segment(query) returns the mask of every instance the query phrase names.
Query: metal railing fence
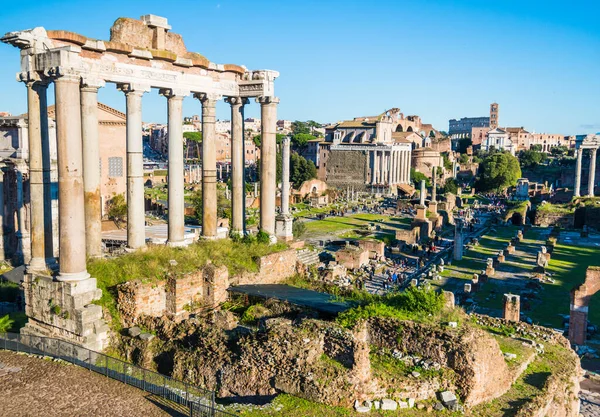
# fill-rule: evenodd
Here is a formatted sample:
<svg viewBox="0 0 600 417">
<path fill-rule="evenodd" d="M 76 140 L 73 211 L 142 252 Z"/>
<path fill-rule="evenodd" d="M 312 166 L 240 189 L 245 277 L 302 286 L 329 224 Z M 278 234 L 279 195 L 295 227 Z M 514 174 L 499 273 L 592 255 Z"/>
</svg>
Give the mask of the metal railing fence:
<svg viewBox="0 0 600 417">
<path fill-rule="evenodd" d="M 13 333 L 0 333 L 0 349 L 52 357 L 74 364 L 127 384 L 181 405 L 189 409 L 189 417 L 225 417 L 234 415 L 223 411 L 216 408 L 215 395 L 214 391 L 204 389 L 134 365 L 106 355 L 60 339 L 30 335 L 24 335 Z"/>
</svg>

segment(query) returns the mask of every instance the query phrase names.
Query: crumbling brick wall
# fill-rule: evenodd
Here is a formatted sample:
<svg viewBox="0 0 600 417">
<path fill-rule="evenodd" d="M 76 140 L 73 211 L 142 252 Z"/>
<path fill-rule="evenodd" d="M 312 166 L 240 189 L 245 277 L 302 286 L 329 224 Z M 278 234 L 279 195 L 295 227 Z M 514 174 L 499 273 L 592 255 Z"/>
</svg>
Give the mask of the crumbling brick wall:
<svg viewBox="0 0 600 417">
<path fill-rule="evenodd" d="M 587 336 L 587 326 L 588 308 L 590 297 L 600 289 L 600 267 L 589 267 L 586 272 L 585 282 L 572 289 L 571 294 L 569 329 L 569 341 L 573 344 L 581 345 L 585 344 Z"/>
</svg>

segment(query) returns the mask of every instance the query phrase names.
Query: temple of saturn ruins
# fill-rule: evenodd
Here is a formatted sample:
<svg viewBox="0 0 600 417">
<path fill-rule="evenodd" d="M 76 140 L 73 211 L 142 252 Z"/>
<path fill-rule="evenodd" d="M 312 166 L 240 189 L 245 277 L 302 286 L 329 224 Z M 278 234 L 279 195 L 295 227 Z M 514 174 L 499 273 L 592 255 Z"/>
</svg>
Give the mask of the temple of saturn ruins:
<svg viewBox="0 0 600 417">
<path fill-rule="evenodd" d="M 208 240 L 217 237 L 217 207 L 215 129 L 216 102 L 223 98 L 231 107 L 232 131 L 232 231 L 243 233 L 244 218 L 243 203 L 243 112 L 251 97 L 261 105 L 261 158 L 260 229 L 275 239 L 276 183 L 276 113 L 279 100 L 274 94 L 274 80 L 280 74 L 269 70 L 250 71 L 239 65 L 213 63 L 200 54 L 187 51 L 181 36 L 171 32 L 166 18 L 146 14 L 139 19 L 118 18 L 111 28 L 109 41 L 93 39 L 68 31 L 39 28 L 8 33 L 0 40 L 21 50 L 21 70 L 16 79 L 27 86 L 30 156 L 29 161 L 31 205 L 31 258 L 25 279 L 26 311 L 29 321 L 22 333 L 59 336 L 98 350 L 104 347 L 108 329 L 102 318 L 102 307 L 90 303 L 102 294 L 86 270 L 86 258 L 101 256 L 101 210 L 97 121 L 97 93 L 111 82 L 125 95 L 127 132 L 127 247 L 133 251 L 145 247 L 145 223 L 142 144 L 142 97 L 154 87 L 167 99 L 169 140 L 168 161 L 168 246 L 184 246 L 184 171 L 182 113 L 183 98 L 191 95 L 200 102 L 202 109 L 202 173 L 203 203 L 202 236 Z M 55 94 L 58 172 L 59 260 L 47 248 L 51 221 L 50 181 L 44 153 L 48 151 L 47 87 L 53 81 Z M 62 314 L 52 314 L 51 303 L 56 303 Z"/>
<path fill-rule="evenodd" d="M 581 195 L 580 190 L 581 186 L 582 164 L 583 154 L 584 150 L 589 150 L 590 160 L 588 187 L 588 197 L 594 197 L 595 174 L 596 168 L 596 158 L 597 152 L 600 147 L 600 134 L 590 135 L 579 137 L 577 137 L 576 144 L 576 155 L 577 157 L 576 164 L 574 194 L 577 197 Z"/>
</svg>

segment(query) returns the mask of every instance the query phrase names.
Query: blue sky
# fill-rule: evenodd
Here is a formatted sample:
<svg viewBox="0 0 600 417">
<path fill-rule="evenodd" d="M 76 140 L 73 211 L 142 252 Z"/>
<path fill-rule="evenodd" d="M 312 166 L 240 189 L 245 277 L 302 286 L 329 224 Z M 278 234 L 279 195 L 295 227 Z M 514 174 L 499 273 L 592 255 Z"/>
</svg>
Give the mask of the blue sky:
<svg viewBox="0 0 600 417">
<path fill-rule="evenodd" d="M 600 131 L 600 1 L 511 0 L 481 1 L 470 0 L 440 1 L 268 1 L 198 0 L 168 1 L 104 0 L 100 2 L 47 0 L 31 2 L 6 2 L 0 14 L 0 33 L 39 26 L 72 31 L 94 38 L 108 39 L 110 25 L 120 16 L 139 18 L 143 13 L 168 17 L 173 32 L 182 34 L 188 50 L 202 53 L 213 62 L 242 64 L 252 69 L 274 69 L 282 74 L 276 82 L 276 94 L 280 97 L 279 118 L 327 122 L 380 113 L 390 107 L 399 107 L 406 114 L 417 114 L 440 130 L 448 130 L 448 118 L 487 115 L 491 101 L 500 102 L 500 124 L 504 126 L 526 126 L 530 131 L 575 134 Z M 0 110 L 17 114 L 26 110 L 26 87 L 13 80 L 19 68 L 19 50 L 0 43 Z M 144 96 L 143 117 L 145 121 L 166 122 L 166 99 L 154 91 Z M 125 108 L 124 96 L 110 84 L 100 92 L 100 101 L 121 110 Z M 185 114 L 200 114 L 200 103 L 188 97 L 184 105 Z M 253 103 L 247 107 L 247 116 L 259 116 L 259 104 Z M 228 118 L 228 105 L 221 103 L 218 107 L 218 118 Z"/>
</svg>

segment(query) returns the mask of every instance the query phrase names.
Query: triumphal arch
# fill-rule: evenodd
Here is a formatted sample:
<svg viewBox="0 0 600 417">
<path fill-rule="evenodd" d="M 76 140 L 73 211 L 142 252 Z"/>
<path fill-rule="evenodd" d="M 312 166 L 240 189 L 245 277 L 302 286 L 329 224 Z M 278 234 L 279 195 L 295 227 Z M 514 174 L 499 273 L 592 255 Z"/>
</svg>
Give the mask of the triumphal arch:
<svg viewBox="0 0 600 417">
<path fill-rule="evenodd" d="M 272 236 L 275 232 L 276 157 L 276 111 L 279 100 L 274 96 L 274 80 L 280 74 L 269 70 L 250 71 L 239 65 L 214 63 L 198 53 L 188 51 L 181 36 L 172 32 L 166 18 L 146 14 L 139 19 L 118 18 L 110 29 L 110 41 L 94 39 L 72 32 L 39 28 L 8 33 L 0 40 L 21 49 L 21 70 L 17 77 L 27 88 L 30 151 L 31 235 L 31 258 L 25 284 L 29 322 L 23 332 L 49 334 L 72 340 L 95 349 L 104 348 L 107 330 L 100 306 L 90 304 L 101 296 L 95 281 L 86 271 L 86 258 L 101 255 L 101 211 L 97 105 L 98 90 L 112 83 L 124 93 L 126 105 L 127 141 L 127 245 L 132 251 L 145 247 L 142 127 L 142 97 L 154 88 L 167 100 L 169 141 L 168 158 L 168 246 L 184 246 L 184 166 L 182 120 L 182 101 L 187 95 L 196 98 L 202 107 L 202 167 L 203 201 L 202 235 L 209 240 L 217 236 L 215 113 L 217 101 L 223 99 L 231 106 L 232 132 L 232 232 L 243 233 L 243 168 L 243 112 L 251 97 L 261 105 L 261 166 L 260 229 Z M 47 86 L 54 82 L 59 192 L 59 260 L 53 258 L 48 230 L 51 199 L 48 169 L 44 162 L 48 148 Z"/>
</svg>

